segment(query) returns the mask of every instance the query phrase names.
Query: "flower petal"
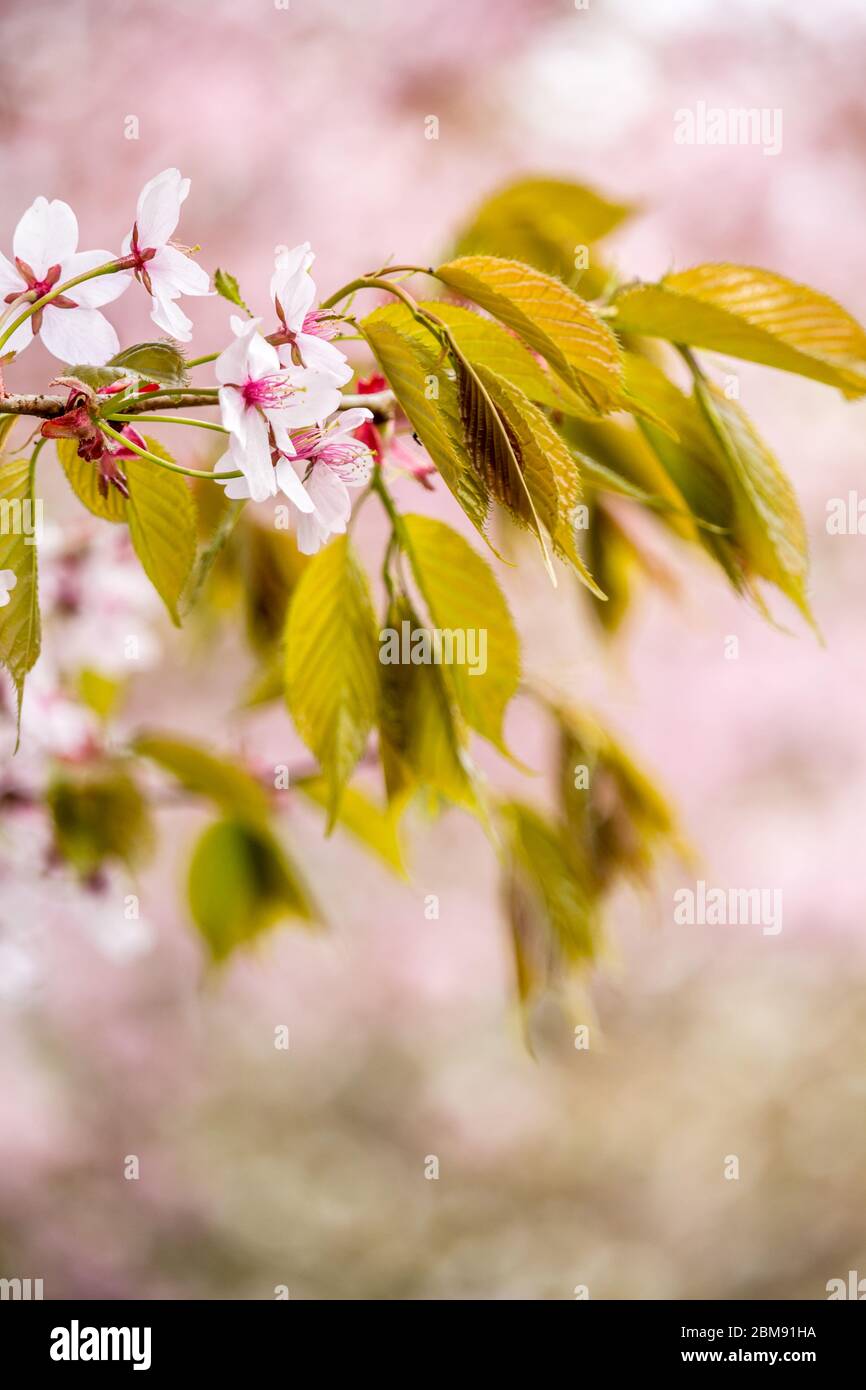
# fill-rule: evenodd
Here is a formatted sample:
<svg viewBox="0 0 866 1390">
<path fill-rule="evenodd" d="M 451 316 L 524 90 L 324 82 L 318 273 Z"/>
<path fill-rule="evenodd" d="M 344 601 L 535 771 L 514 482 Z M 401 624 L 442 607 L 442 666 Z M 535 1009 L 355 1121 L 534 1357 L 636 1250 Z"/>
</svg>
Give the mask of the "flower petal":
<svg viewBox="0 0 866 1390">
<path fill-rule="evenodd" d="M 64 263 L 75 254 L 78 243 L 78 225 L 76 216 L 69 205 L 59 200 L 50 201 L 39 196 L 21 218 L 16 228 L 13 241 L 14 255 L 28 264 L 40 280 L 52 265 Z"/>
<path fill-rule="evenodd" d="M 328 376 L 339 386 L 345 385 L 352 378 L 353 370 L 344 353 L 332 343 L 311 334 L 298 333 L 296 339 L 297 349 L 306 368 Z"/>
<path fill-rule="evenodd" d="M 155 285 L 151 311 L 151 320 L 166 333 L 182 342 L 189 342 L 192 337 L 192 322 L 180 308 L 175 299 L 165 294 L 160 294 Z"/>
<path fill-rule="evenodd" d="M 171 246 L 162 246 L 157 250 L 156 254 L 146 265 L 155 291 L 158 284 L 164 285 L 172 297 L 184 294 L 195 296 L 208 295 L 210 291 L 210 279 L 206 270 L 182 252 Z"/>
<path fill-rule="evenodd" d="M 314 464 L 306 483 L 307 492 L 313 501 L 318 519 L 330 535 L 344 532 L 351 513 L 351 500 L 345 485 L 333 470 L 322 464 Z"/>
<path fill-rule="evenodd" d="M 71 365 L 104 365 L 119 349 L 119 341 L 114 328 L 99 310 L 86 308 L 62 309 L 49 304 L 44 310 L 40 337 L 47 349 L 62 361 Z"/>
<path fill-rule="evenodd" d="M 72 290 L 69 296 L 80 306 L 86 308 L 98 308 L 117 299 L 128 287 L 133 278 L 128 272 L 115 272 L 83 283 Z M 95 269 L 116 259 L 110 252 L 99 250 L 75 253 L 62 263 L 61 281 L 73 278 L 87 271 Z"/>
<path fill-rule="evenodd" d="M 235 337 L 217 358 L 214 367 L 217 381 L 223 385 L 239 385 L 244 383 L 249 376 L 247 358 L 250 339 L 256 334 L 261 319 L 245 321 L 233 315 L 229 322 Z"/>
<path fill-rule="evenodd" d="M 249 411 L 247 418 L 247 428 L 245 445 L 241 446 L 236 435 L 232 436 L 230 448 L 236 465 L 242 470 L 249 484 L 250 495 L 253 500 L 259 502 L 275 494 L 277 486 L 274 468 L 272 463 L 268 428 L 264 417 L 256 411 Z"/>
<path fill-rule="evenodd" d="M 313 515 L 314 510 L 314 503 L 308 494 L 296 470 L 296 466 L 289 459 L 281 458 L 277 463 L 275 472 L 278 486 L 301 513 Z"/>
<path fill-rule="evenodd" d="M 138 200 L 136 218 L 139 246 L 145 249 L 162 247 L 168 241 L 178 224 L 181 206 L 189 193 L 190 179 L 183 179 L 177 168 L 170 168 L 163 171 L 148 182 L 142 190 Z"/>
<path fill-rule="evenodd" d="M 18 295 L 26 289 L 26 285 L 17 268 L 0 252 L 0 297 L 4 298 L 11 293 Z"/>
<path fill-rule="evenodd" d="M 246 438 L 246 407 L 241 392 L 233 386 L 222 386 L 219 390 L 219 400 L 221 411 L 222 424 L 227 429 L 243 444 Z"/>
</svg>

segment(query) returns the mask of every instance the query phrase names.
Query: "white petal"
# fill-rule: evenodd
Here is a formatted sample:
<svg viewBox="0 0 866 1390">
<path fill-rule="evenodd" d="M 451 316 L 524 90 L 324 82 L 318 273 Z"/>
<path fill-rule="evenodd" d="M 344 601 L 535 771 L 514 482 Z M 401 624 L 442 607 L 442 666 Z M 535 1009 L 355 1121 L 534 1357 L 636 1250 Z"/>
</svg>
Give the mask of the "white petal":
<svg viewBox="0 0 866 1390">
<path fill-rule="evenodd" d="M 155 285 L 152 299 L 151 320 L 171 336 L 182 342 L 189 342 L 192 337 L 192 322 L 180 308 L 174 299 L 165 294 L 159 294 Z"/>
<path fill-rule="evenodd" d="M 103 365 L 119 351 L 119 342 L 114 328 L 98 309 L 59 309 L 49 304 L 44 310 L 40 336 L 46 348 L 63 362 L 72 365 Z"/>
<path fill-rule="evenodd" d="M 249 342 L 256 333 L 261 320 L 257 319 L 245 321 L 233 315 L 229 321 L 235 338 L 215 361 L 214 368 L 217 381 L 221 384 L 242 384 L 249 376 L 247 360 Z"/>
<path fill-rule="evenodd" d="M 219 400 L 221 411 L 221 418 L 223 426 L 239 439 L 242 444 L 246 441 L 247 427 L 246 423 L 247 411 L 241 392 L 232 386 L 224 386 L 219 389 Z"/>
<path fill-rule="evenodd" d="M 247 339 L 247 353 L 246 358 L 248 374 L 254 381 L 281 372 L 281 366 L 277 350 L 272 344 L 268 343 L 260 333 L 256 332 Z"/>
<path fill-rule="evenodd" d="M 268 429 L 264 417 L 256 411 L 249 411 L 247 421 L 247 432 L 245 446 L 241 449 L 236 436 L 232 436 L 231 448 L 237 467 L 241 468 L 249 484 L 251 498 L 259 503 L 276 493 L 276 479 L 271 457 Z"/>
<path fill-rule="evenodd" d="M 5 299 L 8 294 L 13 293 L 17 296 L 27 288 L 16 267 L 0 252 L 0 298 Z"/>
<path fill-rule="evenodd" d="M 20 354 L 33 340 L 32 325 L 32 319 L 28 319 L 20 325 L 5 343 L 0 351 L 0 355 L 4 355 L 9 352 Z M 6 322 L 5 327 L 9 325 L 26 306 L 22 305 L 10 317 Z M 4 329 L 0 327 L 0 333 Z"/>
<path fill-rule="evenodd" d="M 181 206 L 189 191 L 190 181 L 182 178 L 177 168 L 168 168 L 145 184 L 138 200 L 136 219 L 139 245 L 144 249 L 161 247 L 168 241 L 178 224 Z"/>
<path fill-rule="evenodd" d="M 224 488 L 226 496 L 233 500 L 246 500 L 250 498 L 250 492 L 249 485 L 245 476 L 229 479 L 224 482 L 216 479 Z M 233 471 L 237 468 L 237 464 L 230 450 L 215 462 L 213 471 L 215 474 Z"/>
<path fill-rule="evenodd" d="M 73 288 L 68 296 L 83 308 L 98 308 L 117 299 L 128 287 L 133 278 L 128 272 L 115 272 L 83 283 Z M 61 281 L 73 278 L 87 271 L 95 269 L 116 259 L 109 251 L 95 250 L 87 252 L 77 252 L 62 264 Z"/>
<path fill-rule="evenodd" d="M 309 555 L 316 554 L 327 537 L 327 532 L 314 513 L 309 515 L 299 515 L 296 524 L 296 541 L 298 549 L 302 554 Z"/>
<path fill-rule="evenodd" d="M 318 519 L 329 534 L 343 533 L 351 513 L 351 499 L 344 484 L 334 471 L 322 464 L 314 465 L 306 483 L 307 492 L 313 501 Z"/>
<path fill-rule="evenodd" d="M 296 470 L 297 467 L 304 468 L 304 464 L 295 465 L 287 459 L 280 459 L 276 466 L 276 480 L 280 489 L 296 507 L 300 512 L 312 515 L 314 511 L 314 503 L 308 494 Z"/>
<path fill-rule="evenodd" d="M 328 442 L 333 442 L 344 436 L 350 436 L 358 428 L 367 421 L 373 419 L 373 412 L 366 408 L 353 407 L 339 413 L 333 420 L 328 422 L 327 438 Z"/>
<path fill-rule="evenodd" d="M 197 296 L 210 294 L 210 281 L 207 271 L 182 252 L 171 246 L 162 246 L 146 265 L 155 290 L 158 283 L 164 285 L 173 298 L 181 294 Z"/>
<path fill-rule="evenodd" d="M 78 241 L 78 224 L 75 214 L 69 205 L 59 200 L 49 201 L 40 196 L 24 214 L 18 224 L 14 235 L 13 244 L 14 255 L 28 264 L 40 280 L 52 265 L 64 263 L 76 252 Z"/>
<path fill-rule="evenodd" d="M 279 300 L 288 328 L 295 333 L 300 331 L 306 314 L 311 307 L 316 295 L 316 286 L 306 270 L 301 267 L 292 274 L 287 274 L 281 271 L 276 272 L 271 283 L 272 297 Z"/>
<path fill-rule="evenodd" d="M 339 386 L 345 385 L 352 377 L 353 371 L 344 354 L 333 343 L 311 334 L 298 333 L 296 339 L 297 347 L 305 367 L 329 377 Z"/>
</svg>

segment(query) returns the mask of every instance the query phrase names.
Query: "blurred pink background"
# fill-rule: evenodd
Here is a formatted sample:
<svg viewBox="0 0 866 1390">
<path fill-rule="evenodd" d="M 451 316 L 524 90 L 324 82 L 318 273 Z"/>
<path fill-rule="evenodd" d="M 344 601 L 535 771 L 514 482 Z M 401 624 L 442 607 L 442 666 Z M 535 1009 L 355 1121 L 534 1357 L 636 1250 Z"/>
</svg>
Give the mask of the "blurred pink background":
<svg viewBox="0 0 866 1390">
<path fill-rule="evenodd" d="M 162 852 L 140 886 L 143 922 L 124 926 L 120 883 L 97 901 L 37 875 L 44 835 L 35 815 L 0 825 L 0 1215 L 0 1276 L 44 1277 L 46 1297 L 271 1297 L 284 1284 L 294 1298 L 570 1298 L 580 1284 L 594 1297 L 825 1297 L 826 1280 L 866 1269 L 863 870 L 861 844 L 866 792 L 866 538 L 826 534 L 826 501 L 862 487 L 865 410 L 808 381 L 738 364 L 742 400 L 796 484 L 813 545 L 813 604 L 826 646 L 775 605 L 796 635 L 775 631 L 737 601 L 708 563 L 658 540 L 682 581 L 678 599 L 647 589 L 617 642 L 606 648 L 567 583 L 554 594 L 527 556 L 502 575 L 524 643 L 525 666 L 593 709 L 659 774 L 712 883 L 783 888 L 785 929 L 674 927 L 670 898 L 684 871 L 673 866 L 654 896 L 618 898 L 608 920 L 608 956 L 576 996 L 574 1016 L 542 1009 L 537 1062 L 521 1048 L 493 860 L 479 829 L 458 814 L 411 826 L 412 883 L 396 887 L 373 862 L 290 802 L 286 827 L 333 925 L 318 938 L 282 929 L 219 974 L 209 973 L 182 904 L 183 872 L 198 813 L 164 811 Z M 866 98 L 861 77 L 866 14 L 856 0 L 793 8 L 779 0 L 657 4 L 515 0 L 252 3 L 10 3 L 0 19 L 0 246 L 35 195 L 64 198 L 78 211 L 83 246 L 119 247 L 144 180 L 171 164 L 193 179 L 180 230 L 206 265 L 232 270 L 253 307 L 264 309 L 274 246 L 312 241 L 320 293 L 384 262 L 436 259 L 479 198 L 512 175 L 542 172 L 573 178 L 645 209 L 612 240 L 607 254 L 628 277 L 719 259 L 765 265 L 825 290 L 866 319 L 866 287 L 858 263 L 866 212 Z M 126 719 L 201 735 L 271 766 L 300 748 L 284 712 L 237 714 L 245 657 L 231 636 L 188 649 L 140 593 L 131 598 L 161 653 L 137 681 Z M 783 151 L 674 144 L 674 111 L 697 104 L 782 108 Z M 227 305 L 187 300 L 201 354 L 222 345 Z M 548 752 L 528 710 L 516 707 L 511 723 L 514 750 L 541 770 Z M 150 334 L 145 298 L 131 291 L 108 312 L 126 341 Z M 45 386 L 54 364 L 35 347 L 7 373 L 12 388 Z M 456 507 L 440 484 L 430 504 L 406 483 L 400 503 L 454 520 Z M 58 524 L 83 523 L 61 485 L 48 488 Z M 500 786 L 521 782 L 492 755 L 481 760 Z M 591 1026 L 590 1051 L 571 1047 L 574 1021 Z M 360 530 L 372 557 L 380 536 L 371 513 Z M 140 1181 L 123 1180 L 127 1154 L 140 1156 Z M 424 919 L 427 893 L 440 895 L 440 921 Z M 292 1031 L 287 1054 L 272 1046 L 278 1024 Z M 440 1157 L 439 1181 L 424 1180 L 425 1156 Z M 729 1154 L 740 1157 L 740 1181 L 723 1180 Z M 439 140 L 424 139 L 426 116 L 439 117 Z M 726 636 L 739 637 L 739 660 L 724 659 Z M 107 554 L 101 595 L 114 583 Z"/>
</svg>

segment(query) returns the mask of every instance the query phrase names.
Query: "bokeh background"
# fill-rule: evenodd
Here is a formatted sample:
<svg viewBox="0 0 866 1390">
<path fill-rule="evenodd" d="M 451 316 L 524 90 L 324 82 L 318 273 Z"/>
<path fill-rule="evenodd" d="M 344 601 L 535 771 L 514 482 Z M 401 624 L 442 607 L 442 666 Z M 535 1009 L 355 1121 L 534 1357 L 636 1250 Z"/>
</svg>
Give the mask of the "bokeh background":
<svg viewBox="0 0 866 1390">
<path fill-rule="evenodd" d="M 493 859 L 478 828 L 456 813 L 412 828 L 410 883 L 396 885 L 368 858 L 287 801 L 286 828 L 332 924 L 318 937 L 282 928 L 218 973 L 209 971 L 183 905 L 183 868 L 200 816 L 181 805 L 161 811 L 162 849 L 139 885 L 142 919 L 126 922 L 121 881 L 89 894 L 45 867 L 45 829 L 36 810 L 2 817 L 0 840 L 0 1276 L 44 1278 L 46 1297 L 272 1298 L 279 1284 L 295 1298 L 571 1298 L 580 1284 L 595 1298 L 823 1298 L 828 1279 L 866 1270 L 866 1049 L 863 828 L 866 805 L 866 538 L 826 534 L 826 502 L 863 486 L 866 410 L 809 381 L 740 365 L 741 397 L 797 484 L 813 545 L 813 605 L 826 641 L 775 631 L 735 600 L 710 566 L 659 541 L 679 588 L 647 588 L 614 645 L 605 644 L 569 585 L 554 594 L 526 561 L 505 579 L 531 670 L 594 710 L 658 773 L 712 883 L 783 888 L 784 932 L 672 925 L 671 895 L 684 869 L 666 869 L 654 894 L 617 898 L 608 919 L 606 956 L 567 1007 L 544 1007 L 535 1021 L 536 1059 L 523 1048 Z M 0 242 L 37 194 L 67 199 L 79 213 L 83 245 L 119 246 L 143 181 L 172 163 L 193 179 L 180 231 L 264 308 L 273 246 L 311 240 L 321 292 L 393 255 L 401 262 L 435 259 L 482 195 L 513 175 L 542 172 L 585 181 L 644 210 L 613 239 L 611 257 L 625 274 L 653 275 L 715 258 L 767 265 L 836 295 L 863 320 L 862 229 L 866 220 L 865 12 L 857 0 L 793 7 L 780 0 L 592 0 L 585 10 L 566 0 L 293 0 L 289 2 L 6 0 L 0 21 Z M 273 766 L 299 749 L 284 712 L 238 713 L 245 657 L 232 633 L 178 642 L 112 542 L 96 539 L 86 605 L 45 667 L 109 654 L 132 624 L 152 639 L 123 726 L 160 723 Z M 674 144 L 674 111 L 706 104 L 782 108 L 783 152 Z M 22 780 L 49 754 L 87 736 L 45 677 L 35 678 L 24 751 L 1 775 Z M 192 301 L 197 351 L 211 351 L 225 333 L 225 304 Z M 516 709 L 510 731 L 515 750 L 540 769 L 548 753 L 526 710 Z M 110 314 L 129 341 L 147 335 L 146 304 L 130 291 Z M 52 363 L 34 347 L 8 374 L 12 385 L 47 382 Z M 51 484 L 54 550 L 82 517 Z M 456 509 L 442 488 L 424 506 L 451 520 Z M 574 1022 L 590 1025 L 589 1051 L 572 1047 Z M 274 1027 L 290 1027 L 289 1052 L 274 1050 Z M 139 1156 L 141 1179 L 124 1180 L 124 1158 Z M 726 1156 L 739 1157 L 740 1180 L 724 1180 Z M 724 660 L 726 636 L 739 636 L 740 659 Z M 441 898 L 438 922 L 423 915 L 429 893 Z M 399 500 L 417 508 L 419 488 L 407 482 Z M 424 1178 L 426 1156 L 439 1157 L 439 1180 Z M 426 116 L 439 117 L 439 140 L 425 139 Z M 372 510 L 362 544 L 378 544 Z"/>
</svg>

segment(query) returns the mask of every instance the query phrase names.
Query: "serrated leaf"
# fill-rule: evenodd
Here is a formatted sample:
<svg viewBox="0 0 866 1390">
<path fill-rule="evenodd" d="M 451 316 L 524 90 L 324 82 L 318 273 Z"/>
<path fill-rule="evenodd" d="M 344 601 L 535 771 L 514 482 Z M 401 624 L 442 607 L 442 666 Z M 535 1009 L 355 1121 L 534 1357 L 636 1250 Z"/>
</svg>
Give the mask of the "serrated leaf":
<svg viewBox="0 0 866 1390">
<path fill-rule="evenodd" d="M 577 548 L 576 537 L 581 490 L 578 462 L 545 415 L 504 379 L 484 368 L 478 369 L 497 407 L 508 421 L 512 440 L 519 451 L 525 481 L 533 498 L 537 511 L 549 534 L 556 554 L 573 568 L 583 583 L 602 600 L 605 596 L 590 574 Z"/>
<path fill-rule="evenodd" d="M 368 583 L 346 536 L 337 536 L 308 565 L 291 600 L 286 627 L 286 691 L 289 708 L 300 735 L 318 759 L 329 788 L 328 813 L 330 829 L 338 813 L 343 789 L 365 748 L 377 711 L 378 664 L 377 633 Z"/>
<path fill-rule="evenodd" d="M 484 533 L 489 504 L 481 481 L 472 468 L 463 446 L 459 402 L 453 369 L 435 337 L 417 324 L 410 330 L 406 324 L 406 312 L 403 305 L 389 306 L 372 311 L 359 325 L 377 358 L 401 406 L 422 444 L 426 448 L 447 486 L 480 533 Z"/>
<path fill-rule="evenodd" d="M 858 322 L 830 297 L 764 269 L 726 264 L 708 264 L 664 277 L 659 284 L 623 288 L 614 299 L 616 329 L 703 348 L 796 373 L 838 388 L 850 396 L 866 394 L 866 334 Z"/>
<path fill-rule="evenodd" d="M 10 590 L 8 603 L 0 609 L 0 660 L 12 677 L 17 692 L 19 720 L 25 679 L 37 660 L 41 645 L 41 626 L 38 599 L 37 546 L 28 542 L 34 540 L 32 526 L 35 515 L 34 479 L 30 459 L 0 462 L 0 510 L 2 522 L 0 529 L 0 570 L 11 570 L 16 576 L 15 586 Z M 25 526 L 28 506 L 31 510 L 30 526 Z"/>
<path fill-rule="evenodd" d="M 66 367 L 64 374 L 76 378 L 94 390 L 111 385 L 130 374 L 120 367 L 107 364 L 103 366 L 93 366 L 81 364 L 71 364 Z"/>
<path fill-rule="evenodd" d="M 504 714 L 520 683 L 520 652 L 518 638 L 506 601 L 489 566 L 458 533 L 441 521 L 416 515 L 406 515 L 402 519 L 413 576 L 430 614 L 433 627 L 444 633 L 443 656 L 462 654 L 465 660 L 442 664 L 442 672 L 467 723 L 505 753 L 503 726 Z"/>
<path fill-rule="evenodd" d="M 241 820 L 225 819 L 210 826 L 199 839 L 190 862 L 188 885 L 190 910 L 214 960 L 223 960 L 236 948 L 249 942 L 283 918 L 292 916 L 310 924 L 316 920 L 316 914 L 305 886 L 296 868 L 274 836 L 266 829 Z"/>
<path fill-rule="evenodd" d="M 458 305 L 443 301 L 422 302 L 421 308 L 433 313 L 447 325 L 461 351 L 474 366 L 485 366 L 495 371 L 536 403 L 568 414 L 587 415 L 591 413 L 585 401 L 550 374 L 520 339 L 498 322 Z M 411 322 L 411 316 L 404 306 L 399 305 L 407 321 Z"/>
<path fill-rule="evenodd" d="M 253 823 L 266 823 L 269 813 L 269 801 L 264 788 L 246 769 L 229 760 L 215 755 L 193 742 L 165 735 L 144 733 L 135 739 L 133 747 L 137 754 L 156 763 L 193 794 L 206 797 L 235 817 Z"/>
<path fill-rule="evenodd" d="M 112 357 L 109 367 L 123 367 L 125 373 L 131 373 L 145 380 L 173 386 L 185 386 L 189 384 L 189 376 L 184 355 L 180 345 L 170 339 L 134 344 Z"/>
<path fill-rule="evenodd" d="M 124 523 L 128 521 L 126 500 L 116 488 L 110 486 L 104 498 L 99 490 L 99 469 L 97 464 L 82 459 L 78 456 L 76 439 L 58 439 L 56 445 L 58 458 L 64 473 L 75 495 L 90 512 L 102 519 L 115 523 Z"/>
<path fill-rule="evenodd" d="M 814 628 L 815 624 L 809 605 L 807 590 L 809 569 L 807 532 L 793 487 L 739 405 L 698 382 L 695 387 L 696 398 L 720 445 L 720 452 L 729 466 L 735 509 L 734 534 L 751 572 L 777 586 L 795 605 Z"/>
<path fill-rule="evenodd" d="M 384 861 L 386 865 L 401 877 L 406 876 L 396 817 L 390 809 L 383 809 L 356 787 L 348 786 L 344 790 L 336 823 Z M 329 794 L 329 788 L 323 778 L 303 778 L 293 783 L 294 787 L 315 804 L 327 809 Z"/>
<path fill-rule="evenodd" d="M 123 460 L 130 495 L 126 507 L 131 540 L 144 570 L 163 600 L 174 623 L 180 625 L 178 605 L 195 561 L 197 545 L 197 524 L 195 508 L 190 491 L 182 476 L 165 470 L 138 457 Z M 148 452 L 171 461 L 171 457 L 156 440 L 144 437 Z"/>
<path fill-rule="evenodd" d="M 488 256 L 462 257 L 438 268 L 435 275 L 458 293 L 479 305 L 519 334 L 533 348 L 545 358 L 551 368 L 594 409 L 602 411 L 613 409 L 623 393 L 622 351 L 613 333 L 595 314 L 589 305 L 561 282 L 522 263 Z"/>
<path fill-rule="evenodd" d="M 217 293 L 236 306 L 241 308 L 250 316 L 250 310 L 240 294 L 238 282 L 235 276 L 218 268 L 214 276 L 214 287 Z"/>
<path fill-rule="evenodd" d="M 507 417 L 500 413 L 488 390 L 487 373 L 484 368 L 474 369 L 456 348 L 453 352 L 457 374 L 458 392 L 465 442 L 475 470 L 483 480 L 486 488 L 513 516 L 529 528 L 538 539 L 545 565 L 555 587 L 556 579 L 550 560 L 541 524 L 531 492 L 523 475 L 522 460 Z"/>
</svg>

